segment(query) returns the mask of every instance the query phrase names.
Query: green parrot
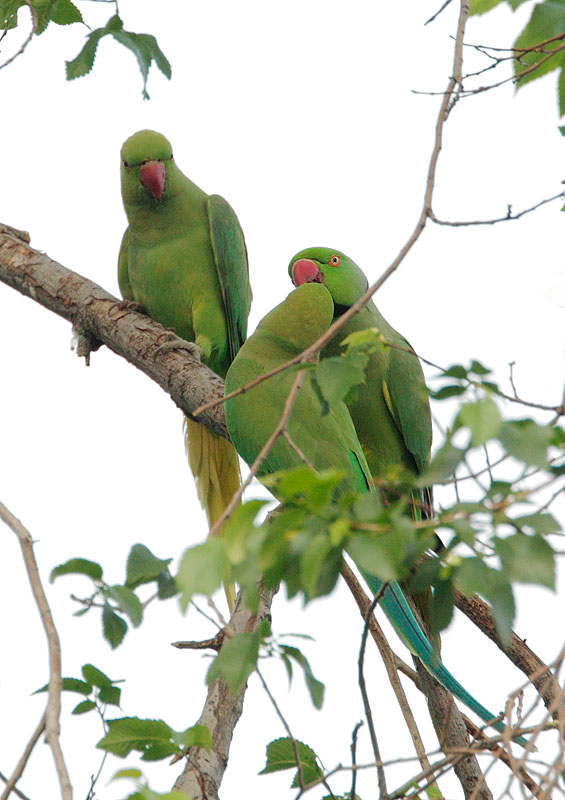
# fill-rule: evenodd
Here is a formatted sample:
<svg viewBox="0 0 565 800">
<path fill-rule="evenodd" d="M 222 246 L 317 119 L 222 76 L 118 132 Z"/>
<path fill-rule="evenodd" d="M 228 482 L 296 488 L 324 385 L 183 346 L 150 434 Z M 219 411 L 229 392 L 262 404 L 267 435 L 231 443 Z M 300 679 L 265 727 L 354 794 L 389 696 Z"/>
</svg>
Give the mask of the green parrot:
<svg viewBox="0 0 565 800">
<path fill-rule="evenodd" d="M 175 163 L 170 143 L 161 133 L 143 129 L 127 139 L 121 150 L 121 186 L 123 202 L 129 224 L 124 234 L 119 255 L 118 280 L 123 299 L 141 304 L 149 315 L 184 339 L 197 345 L 203 362 L 219 375 L 223 377 L 245 339 L 251 299 L 246 248 L 242 231 L 234 211 L 224 199 L 217 195 L 208 195 L 186 177 Z M 199 497 L 212 526 L 241 483 L 237 454 L 232 444 L 187 417 L 185 423 L 186 446 Z"/>
<path fill-rule="evenodd" d="M 347 404 L 372 474 L 376 479 L 384 476 L 391 467 L 399 466 L 416 476 L 422 474 L 429 465 L 432 435 L 430 408 L 424 376 L 418 358 L 405 351 L 412 347 L 382 316 L 371 300 L 353 317 L 323 349 L 321 357 L 340 355 L 340 344 L 350 333 L 376 327 L 394 347 L 380 348 L 370 355 L 365 382 L 357 387 L 356 398 Z M 327 287 L 334 301 L 334 319 L 338 318 L 362 296 L 368 287 L 368 280 L 358 266 L 344 254 L 334 249 L 317 247 L 303 250 L 293 257 L 289 266 L 289 275 L 296 286 L 312 281 L 322 283 Z M 416 517 L 428 517 L 431 512 L 431 491 L 427 489 L 413 499 L 413 512 Z"/>
<path fill-rule="evenodd" d="M 314 282 L 300 285 L 259 323 L 256 330 L 242 346 L 229 369 L 225 381 L 225 390 L 228 394 L 286 362 L 305 350 L 325 332 L 331 323 L 335 312 L 331 295 L 324 285 Z M 288 434 L 317 471 L 332 468 L 342 471 L 344 476 L 338 489 L 342 493 L 374 491 L 369 467 L 345 403 L 336 403 L 323 417 L 319 400 L 311 381 L 311 376 L 307 375 L 298 393 L 288 424 Z M 281 418 L 286 399 L 296 375 L 295 371 L 286 370 L 260 383 L 247 392 L 225 401 L 226 422 L 231 439 L 242 458 L 251 466 Z M 391 581 L 380 603 L 399 636 L 430 672 L 452 693 L 484 720 L 501 732 L 505 728 L 501 722 L 491 723 L 496 717 L 470 695 L 451 675 L 437 656 L 412 611 L 398 583 Z M 300 457 L 285 439 L 279 437 L 260 467 L 258 477 L 302 464 Z M 379 591 L 382 581 L 363 571 L 363 575 L 374 594 Z"/>
</svg>

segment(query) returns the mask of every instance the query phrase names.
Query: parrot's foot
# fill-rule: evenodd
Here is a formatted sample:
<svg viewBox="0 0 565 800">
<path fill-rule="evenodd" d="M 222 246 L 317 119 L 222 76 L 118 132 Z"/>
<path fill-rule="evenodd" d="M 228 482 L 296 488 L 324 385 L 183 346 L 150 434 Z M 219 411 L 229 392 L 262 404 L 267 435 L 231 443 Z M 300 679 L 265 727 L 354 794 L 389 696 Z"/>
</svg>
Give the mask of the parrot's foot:
<svg viewBox="0 0 565 800">
<path fill-rule="evenodd" d="M 171 350 L 185 350 L 191 357 L 200 362 L 202 361 L 202 349 L 195 343 L 184 340 L 179 340 L 176 336 L 173 341 L 166 342 L 158 347 L 155 353 L 155 358 L 162 353 Z"/>
<path fill-rule="evenodd" d="M 117 310 L 122 311 L 132 311 L 143 314 L 147 313 L 144 306 L 138 302 L 126 300 L 122 300 L 116 306 Z"/>
</svg>

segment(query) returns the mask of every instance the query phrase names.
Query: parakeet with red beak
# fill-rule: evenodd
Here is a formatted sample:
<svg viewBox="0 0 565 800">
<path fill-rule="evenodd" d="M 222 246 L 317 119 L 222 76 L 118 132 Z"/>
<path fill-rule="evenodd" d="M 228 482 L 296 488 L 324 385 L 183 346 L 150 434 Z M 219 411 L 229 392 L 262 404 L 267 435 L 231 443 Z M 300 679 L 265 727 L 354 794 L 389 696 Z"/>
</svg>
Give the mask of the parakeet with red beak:
<svg viewBox="0 0 565 800">
<path fill-rule="evenodd" d="M 247 256 L 243 233 L 234 211 L 222 197 L 205 193 L 182 173 L 174 161 L 171 144 L 161 133 L 143 129 L 127 139 L 121 150 L 121 185 L 123 202 L 129 224 L 124 234 L 119 255 L 118 280 L 123 299 L 140 303 L 150 316 L 199 348 L 203 362 L 223 378 L 246 336 L 247 322 L 251 301 Z M 231 443 L 215 435 L 203 426 L 186 418 L 186 445 L 200 500 L 206 511 L 210 526 L 216 521 L 240 484 L 237 454 Z"/>
<path fill-rule="evenodd" d="M 392 468 L 400 466 L 416 476 L 422 474 L 429 464 L 432 434 L 429 400 L 423 373 L 418 358 L 407 351 L 412 349 L 408 341 L 385 320 L 373 302 L 369 300 L 365 306 L 344 326 L 322 351 L 321 357 L 339 355 L 342 349 L 340 344 L 350 333 L 375 327 L 393 347 L 379 348 L 371 354 L 366 371 L 366 381 L 357 387 L 356 395 L 347 405 L 372 474 L 376 478 L 382 477 Z M 343 253 L 334 249 L 317 247 L 302 250 L 290 261 L 289 274 L 296 287 L 308 282 L 321 282 L 329 291 L 334 302 L 334 319 L 338 318 L 362 296 L 368 287 L 368 280 L 359 267 Z M 427 516 L 431 509 L 430 491 L 426 490 L 413 498 L 415 515 Z"/>
</svg>

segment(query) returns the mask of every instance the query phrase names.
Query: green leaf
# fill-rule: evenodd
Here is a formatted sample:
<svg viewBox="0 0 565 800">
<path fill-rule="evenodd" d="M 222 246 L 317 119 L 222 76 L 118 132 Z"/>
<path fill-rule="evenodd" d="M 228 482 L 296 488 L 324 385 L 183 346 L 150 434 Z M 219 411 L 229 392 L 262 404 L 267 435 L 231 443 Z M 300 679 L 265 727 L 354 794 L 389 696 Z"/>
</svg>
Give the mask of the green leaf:
<svg viewBox="0 0 565 800">
<path fill-rule="evenodd" d="M 86 681 L 90 684 L 99 688 L 103 688 L 112 686 L 114 682 L 103 672 L 91 664 L 84 664 L 81 671 Z"/>
<path fill-rule="evenodd" d="M 98 563 L 82 558 L 74 558 L 54 568 L 50 575 L 50 582 L 53 583 L 55 579 L 61 575 L 70 574 L 80 574 L 85 575 L 96 581 L 101 581 L 103 572 L 102 567 Z"/>
<path fill-rule="evenodd" d="M 442 372 L 442 376 L 455 378 L 461 380 L 467 379 L 468 375 L 468 370 L 460 364 L 455 364 L 450 367 Z"/>
<path fill-rule="evenodd" d="M 90 700 L 84 700 L 77 704 L 71 713 L 74 715 L 79 715 L 90 711 L 96 709 L 96 703 Z"/>
<path fill-rule="evenodd" d="M 281 645 L 280 648 L 282 652 L 287 658 L 292 659 L 303 669 L 304 677 L 314 708 L 321 709 L 323 702 L 325 689 L 324 684 L 315 678 L 312 672 L 309 662 L 302 652 L 298 648 L 288 645 Z M 292 668 L 290 668 L 289 677 L 289 681 L 292 674 Z"/>
<path fill-rule="evenodd" d="M 325 531 L 316 535 L 309 540 L 300 557 L 300 576 L 302 587 L 308 599 L 329 594 L 334 587 L 339 577 L 341 565 L 341 551 L 333 547 Z"/>
<path fill-rule="evenodd" d="M 171 74 L 171 68 L 168 61 L 160 49 L 154 36 L 146 34 L 139 34 L 123 30 L 123 23 L 118 15 L 114 15 L 108 22 L 106 26 L 92 31 L 87 37 L 87 42 L 76 58 L 66 63 L 67 80 L 72 80 L 88 73 L 92 69 L 98 44 L 101 38 L 109 34 L 117 41 L 131 51 L 136 57 L 143 79 L 143 97 L 149 99 L 146 89 L 149 69 L 153 61 L 164 75 L 170 80 Z"/>
<path fill-rule="evenodd" d="M 463 394 L 467 391 L 468 386 L 463 386 L 459 384 L 451 384 L 440 388 L 438 391 L 430 393 L 432 397 L 437 400 L 442 400 L 450 398 L 455 396 L 459 396 Z"/>
<path fill-rule="evenodd" d="M 316 379 L 323 395 L 328 404 L 332 406 L 344 399 L 352 387 L 365 382 L 365 370 L 369 357 L 367 353 L 354 349 L 344 356 L 329 357 L 321 360 L 318 364 L 315 371 Z"/>
<path fill-rule="evenodd" d="M 504 643 L 508 645 L 510 641 L 511 629 L 515 614 L 515 604 L 511 585 L 504 574 L 487 566 L 479 557 L 463 559 L 454 574 L 455 584 L 465 595 L 480 594 L 490 603 L 497 630 Z"/>
<path fill-rule="evenodd" d="M 471 443 L 473 447 L 480 446 L 496 436 L 500 428 L 502 421 L 497 405 L 489 396 L 482 398 L 475 402 L 462 405 L 455 421 L 454 427 L 456 431 L 460 427 L 468 427 L 471 431 Z"/>
<path fill-rule="evenodd" d="M 0 28 L 3 30 L 9 30 L 17 27 L 17 10 L 26 4 L 23 0 L 0 0 Z"/>
<path fill-rule="evenodd" d="M 565 6 L 562 0 L 546 0 L 535 5 L 529 21 L 514 43 L 513 47 L 518 50 L 530 48 L 546 40 L 562 34 L 565 30 Z M 514 72 L 516 77 L 521 72 L 547 58 L 547 53 L 560 45 L 563 41 L 555 41 L 547 44 L 541 49 L 545 52 L 534 52 L 522 53 L 514 65 Z M 548 58 L 538 67 L 517 80 L 516 87 L 518 89 L 525 84 L 542 76 L 562 65 L 562 56 Z"/>
<path fill-rule="evenodd" d="M 126 584 L 129 588 L 133 589 L 140 585 L 155 581 L 167 568 L 173 559 L 162 559 L 158 558 L 145 546 L 141 544 L 135 544 L 131 549 L 127 559 L 126 576 Z"/>
<path fill-rule="evenodd" d="M 454 588 L 451 579 L 439 579 L 435 585 L 432 597 L 430 619 L 430 626 L 432 634 L 437 634 L 448 627 L 453 617 L 454 599 Z"/>
<path fill-rule="evenodd" d="M 105 604 L 102 613 L 103 634 L 105 638 L 109 643 L 113 650 L 123 641 L 128 628 L 126 621 L 114 612 L 108 604 Z"/>
<path fill-rule="evenodd" d="M 447 480 L 454 474 L 457 467 L 464 459 L 466 450 L 455 447 L 448 440 L 436 453 L 433 458 L 428 469 L 421 478 L 418 483 L 424 486 L 432 485 Z"/>
<path fill-rule="evenodd" d="M 539 584 L 555 590 L 555 553 L 547 541 L 540 535 L 536 534 L 529 536 L 522 533 L 516 533 L 503 539 L 495 538 L 494 544 L 495 550 L 501 561 L 505 573 L 510 581 Z"/>
<path fill-rule="evenodd" d="M 59 25 L 67 25 L 79 22 L 83 22 L 83 18 L 81 13 L 77 7 L 69 0 L 58 0 L 53 5 L 53 9 L 51 13 L 51 20 Z"/>
<path fill-rule="evenodd" d="M 119 687 L 113 686 L 107 686 L 100 689 L 98 693 L 98 698 L 100 702 L 109 705 L 114 705 L 119 707 L 120 704 L 121 690 Z"/>
<path fill-rule="evenodd" d="M 88 695 L 93 691 L 93 687 L 89 682 L 85 682 L 79 679 L 73 678 L 62 678 L 62 690 L 77 693 L 84 695 Z M 32 693 L 35 694 L 48 691 L 49 684 L 47 684 Z"/>
<path fill-rule="evenodd" d="M 351 538 L 346 547 L 347 552 L 361 570 L 377 577 L 384 582 L 394 580 L 400 577 L 400 565 L 402 564 L 403 556 L 398 547 L 394 547 L 390 536 L 379 536 L 375 537 L 364 533 L 358 533 Z"/>
<path fill-rule="evenodd" d="M 179 591 L 176 585 L 176 583 L 169 570 L 165 570 L 157 576 L 158 596 L 159 601 L 174 597 Z"/>
<path fill-rule="evenodd" d="M 119 770 L 112 776 L 111 780 L 126 778 L 131 779 L 135 779 L 140 780 L 143 776 L 142 771 L 137 768 L 125 768 L 120 770 Z"/>
<path fill-rule="evenodd" d="M 194 725 L 186 730 L 186 731 L 173 737 L 179 745 L 185 748 L 194 747 L 200 747 L 209 752 L 211 751 L 213 744 L 212 736 L 209 728 L 205 725 Z"/>
<path fill-rule="evenodd" d="M 531 419 L 527 418 L 520 420 L 503 422 L 498 435 L 500 441 L 508 454 L 528 465 L 544 468 L 548 467 L 547 448 L 550 446 L 553 434 L 551 427 L 540 425 Z"/>
<path fill-rule="evenodd" d="M 141 624 L 143 616 L 143 606 L 139 599 L 131 589 L 126 586 L 117 585 L 109 588 L 109 595 L 118 603 L 119 607 L 130 619 L 135 628 Z"/>
<path fill-rule="evenodd" d="M 216 537 L 210 537 L 202 544 L 189 549 L 183 555 L 176 578 L 176 583 L 181 593 L 181 608 L 185 611 L 191 598 L 195 594 L 202 594 L 209 597 L 220 586 L 229 573 L 229 564 L 223 539 Z"/>
<path fill-rule="evenodd" d="M 469 15 L 479 15 L 484 13 L 490 10 L 500 4 L 503 0 L 470 0 L 469 9 Z"/>
<path fill-rule="evenodd" d="M 265 774 L 297 767 L 297 752 L 305 786 L 319 779 L 323 774 L 318 766 L 316 754 L 309 746 L 299 741 L 285 737 L 270 742 L 267 746 L 267 762 L 265 768 L 258 774 Z M 291 786 L 298 786 L 298 773 Z"/>
<path fill-rule="evenodd" d="M 486 367 L 480 362 L 476 360 L 473 360 L 469 369 L 469 371 L 476 375 L 482 376 L 487 375 L 492 373 L 492 370 Z"/>
<path fill-rule="evenodd" d="M 315 472 L 306 465 L 301 465 L 290 469 L 279 471 L 261 479 L 268 488 L 272 487 L 276 488 L 276 496 L 282 501 L 294 500 L 301 497 L 307 499 L 310 510 L 321 510 L 330 500 L 336 487 L 344 476 L 342 472 L 331 469 Z"/>
<path fill-rule="evenodd" d="M 142 753 L 141 759 L 147 761 L 159 760 L 180 752 L 179 747 L 172 741 L 173 731 L 166 723 L 161 720 L 140 719 L 135 717 L 128 717 L 107 721 L 108 731 L 102 740 L 96 746 L 121 758 L 127 757 L 132 750 Z"/>
<path fill-rule="evenodd" d="M 263 507 L 270 502 L 266 500 L 251 500 L 237 507 L 224 527 L 223 535 L 227 557 L 232 565 L 237 565 L 242 563 L 246 556 L 246 542 L 249 536 L 255 529 L 255 519 Z"/>
<path fill-rule="evenodd" d="M 208 686 L 220 677 L 224 679 L 234 698 L 246 682 L 251 673 L 256 669 L 260 643 L 263 637 L 258 630 L 252 633 L 248 632 L 238 633 L 225 641 L 220 651 L 209 668 L 206 679 Z"/>
<path fill-rule="evenodd" d="M 554 533 L 561 533 L 562 527 L 552 514 L 545 512 L 536 512 L 536 513 L 514 517 L 511 522 L 520 528 L 527 528 L 538 534 L 546 535 Z"/>
</svg>

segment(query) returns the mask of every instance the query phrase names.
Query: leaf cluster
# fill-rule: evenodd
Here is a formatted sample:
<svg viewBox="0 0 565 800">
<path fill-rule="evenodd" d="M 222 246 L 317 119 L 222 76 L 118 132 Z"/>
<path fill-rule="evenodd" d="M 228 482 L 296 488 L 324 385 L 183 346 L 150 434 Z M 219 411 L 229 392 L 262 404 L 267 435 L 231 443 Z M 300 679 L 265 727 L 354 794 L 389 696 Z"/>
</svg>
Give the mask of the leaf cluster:
<svg viewBox="0 0 565 800">
<path fill-rule="evenodd" d="M 90 596 L 82 602 L 84 607 L 77 612 L 74 616 L 82 616 L 94 608 L 101 608 L 101 614 L 103 635 L 113 649 L 121 644 L 128 630 L 127 617 L 133 626 L 137 627 L 142 623 L 146 604 L 142 602 L 136 591 L 142 585 L 156 584 L 156 591 L 153 597 L 159 600 L 169 599 L 177 593 L 175 582 L 169 570 L 169 565 L 172 559 L 158 559 L 145 545 L 135 544 L 128 555 L 126 567 L 126 578 L 124 584 L 109 584 L 103 580 L 103 568 L 99 563 L 83 558 L 73 558 L 53 569 L 50 576 L 51 582 L 63 575 L 82 575 L 90 578 L 94 587 Z"/>
</svg>

